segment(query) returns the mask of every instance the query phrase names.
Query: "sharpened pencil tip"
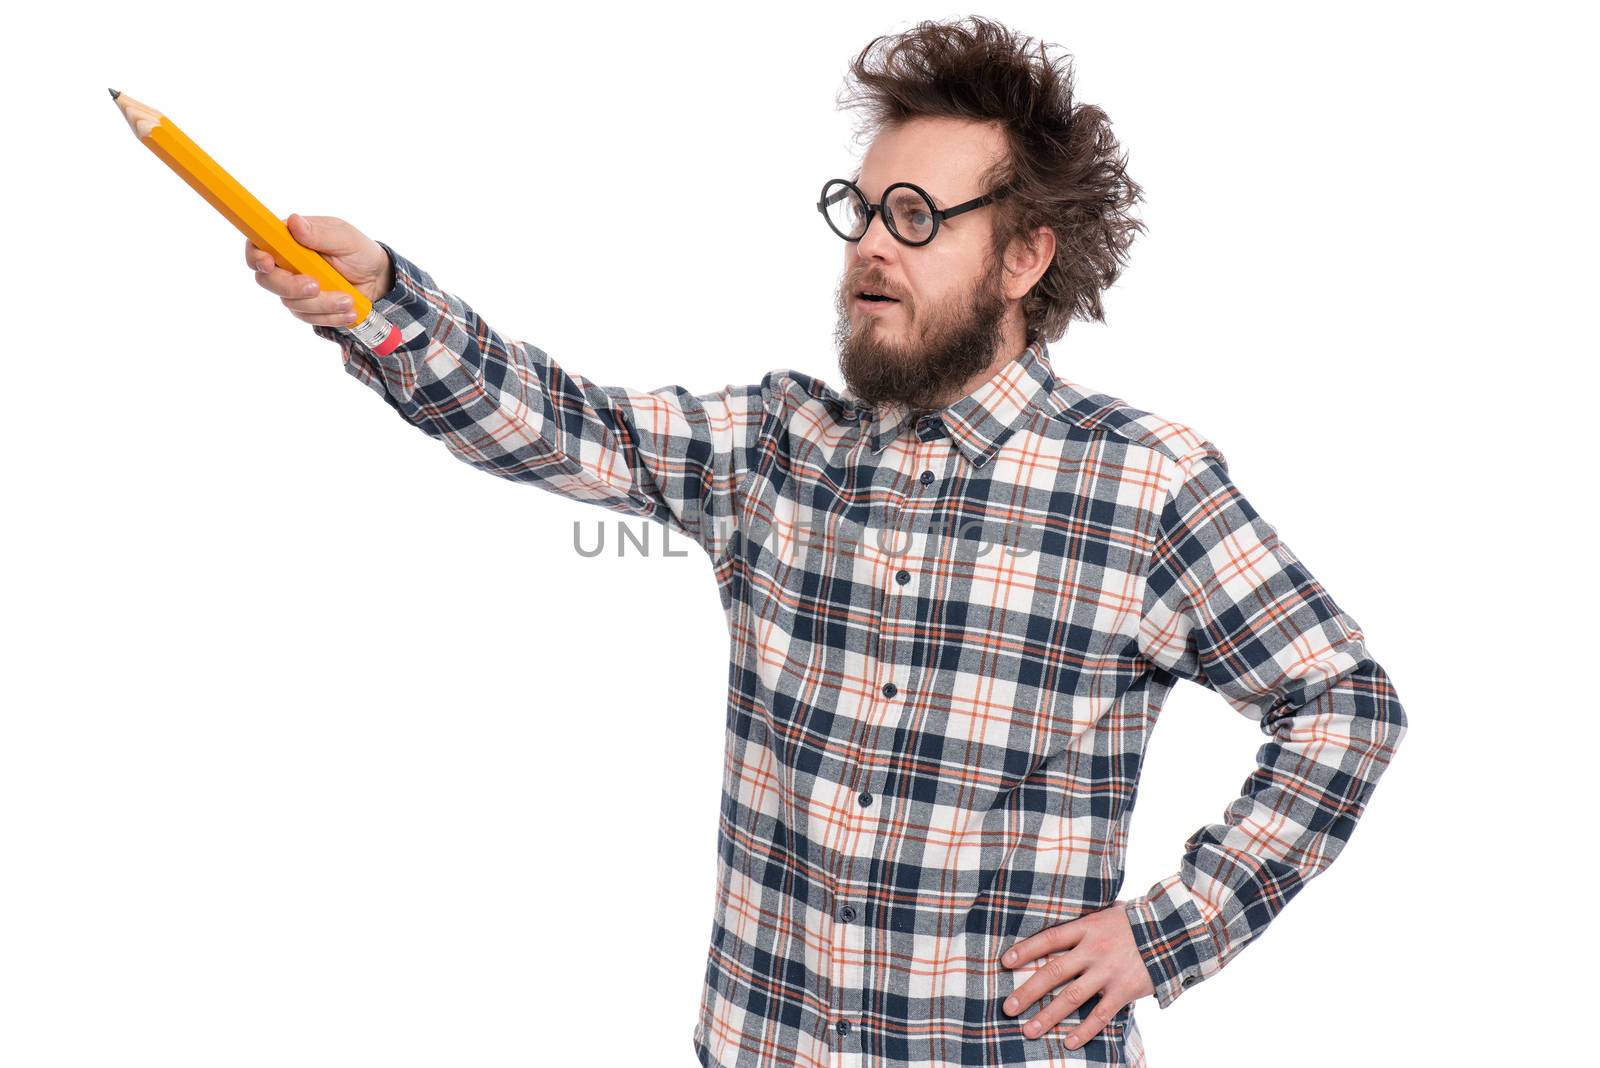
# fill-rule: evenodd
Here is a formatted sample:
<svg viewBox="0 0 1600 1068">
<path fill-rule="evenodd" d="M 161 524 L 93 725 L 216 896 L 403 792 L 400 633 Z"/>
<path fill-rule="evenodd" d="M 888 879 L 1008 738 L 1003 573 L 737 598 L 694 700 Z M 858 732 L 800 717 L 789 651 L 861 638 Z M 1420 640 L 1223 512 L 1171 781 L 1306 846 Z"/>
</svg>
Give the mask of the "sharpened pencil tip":
<svg viewBox="0 0 1600 1068">
<path fill-rule="evenodd" d="M 118 98 L 120 94 L 117 90 L 108 88 L 108 91 L 112 99 L 114 100 Z"/>
</svg>

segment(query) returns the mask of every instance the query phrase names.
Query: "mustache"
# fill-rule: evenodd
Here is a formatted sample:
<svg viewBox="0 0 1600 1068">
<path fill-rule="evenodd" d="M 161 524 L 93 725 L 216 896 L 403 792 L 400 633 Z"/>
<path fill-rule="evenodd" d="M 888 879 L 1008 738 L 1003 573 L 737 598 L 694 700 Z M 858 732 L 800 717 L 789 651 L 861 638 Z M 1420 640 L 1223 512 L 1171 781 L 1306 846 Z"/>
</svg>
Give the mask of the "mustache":
<svg viewBox="0 0 1600 1068">
<path fill-rule="evenodd" d="M 868 277 L 862 277 L 841 287 L 842 294 L 847 297 L 851 297 L 860 292 L 869 292 L 899 300 L 904 299 L 898 290 L 876 279 Z"/>
</svg>

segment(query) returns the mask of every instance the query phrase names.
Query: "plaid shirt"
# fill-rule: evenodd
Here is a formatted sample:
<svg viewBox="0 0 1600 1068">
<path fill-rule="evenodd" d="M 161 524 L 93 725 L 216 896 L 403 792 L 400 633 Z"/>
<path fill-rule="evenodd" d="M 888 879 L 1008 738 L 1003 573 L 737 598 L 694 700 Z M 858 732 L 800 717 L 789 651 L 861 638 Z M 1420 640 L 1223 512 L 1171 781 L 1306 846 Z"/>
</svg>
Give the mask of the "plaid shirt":
<svg viewBox="0 0 1600 1068">
<path fill-rule="evenodd" d="M 1240 797 L 1187 840 L 1177 870 L 1123 905 L 1161 1009 L 1222 968 L 1342 849 L 1407 727 L 1390 679 L 1365 649 L 1362 632 L 1233 485 L 1219 449 L 1194 431 L 1054 374 L 1046 345 L 1035 343 L 968 395 L 935 413 L 869 407 L 791 368 L 700 396 L 671 385 L 647 392 L 592 383 L 526 342 L 508 340 L 388 245 L 396 283 L 374 306 L 403 332 L 400 348 L 380 358 L 342 329 L 313 327 L 341 347 L 345 368 L 408 420 L 474 468 L 655 522 L 698 543 L 710 557 L 732 637 L 715 907 L 694 1049 L 702 1064 L 721 1068 L 1098 1064 L 1140 1067 L 1146 1058 L 1130 1004 L 1077 1051 L 1063 1042 L 1097 997 L 1033 1040 L 1001 1004 L 1043 961 L 1008 970 L 998 956 L 1021 938 L 1119 903 L 1126 839 L 1144 753 L 1162 704 L 1179 678 L 1212 688 L 1266 735 Z"/>
</svg>

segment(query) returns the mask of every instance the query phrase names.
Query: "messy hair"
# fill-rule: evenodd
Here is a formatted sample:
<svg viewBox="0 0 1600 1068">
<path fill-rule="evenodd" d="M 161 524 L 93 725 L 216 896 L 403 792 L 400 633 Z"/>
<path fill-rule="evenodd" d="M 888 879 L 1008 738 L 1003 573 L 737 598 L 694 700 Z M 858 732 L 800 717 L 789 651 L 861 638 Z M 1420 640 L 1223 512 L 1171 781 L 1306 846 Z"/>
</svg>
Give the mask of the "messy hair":
<svg viewBox="0 0 1600 1068">
<path fill-rule="evenodd" d="M 1130 212 L 1144 191 L 1129 178 L 1107 114 L 1096 106 L 1073 102 L 1071 55 L 1051 60 L 1045 44 L 1015 33 L 994 20 L 974 16 L 951 23 L 923 21 L 901 34 L 874 37 L 851 62 L 838 106 L 864 110 L 858 140 L 920 117 L 948 117 L 1000 124 L 1009 150 L 981 176 L 986 190 L 1009 186 L 1011 193 L 994 203 L 992 254 L 997 262 L 1012 241 L 1044 225 L 1055 233 L 1054 260 L 1022 302 L 1027 342 L 1059 340 L 1072 318 L 1105 321 L 1100 293 L 1118 279 L 1135 232 L 1146 229 Z"/>
</svg>

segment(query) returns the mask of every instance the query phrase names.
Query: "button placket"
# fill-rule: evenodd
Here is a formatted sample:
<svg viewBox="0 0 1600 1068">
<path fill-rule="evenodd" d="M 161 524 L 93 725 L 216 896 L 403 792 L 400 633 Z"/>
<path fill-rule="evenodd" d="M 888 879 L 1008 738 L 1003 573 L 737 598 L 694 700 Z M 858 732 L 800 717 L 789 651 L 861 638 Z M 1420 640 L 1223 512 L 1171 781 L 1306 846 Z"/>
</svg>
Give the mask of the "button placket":
<svg viewBox="0 0 1600 1068">
<path fill-rule="evenodd" d="M 856 1063 L 860 1055 L 859 1034 L 854 1025 L 864 1012 L 866 995 L 865 950 L 866 932 L 857 908 L 851 903 L 840 903 L 834 916 L 836 974 L 837 978 L 831 1006 L 834 1022 L 836 1052 L 845 1059 L 839 1063 Z M 853 873 L 864 866 L 864 861 L 854 861 L 848 866 Z"/>
<path fill-rule="evenodd" d="M 903 521 L 910 511 L 906 506 L 907 498 L 905 475 L 906 467 L 896 464 L 883 470 L 881 486 L 895 501 L 887 510 L 883 531 L 883 540 L 876 546 L 882 554 L 882 565 L 889 580 L 881 589 L 884 610 L 879 617 L 877 638 L 878 664 L 887 667 L 890 681 L 883 682 L 879 688 L 883 696 L 893 698 L 899 690 L 892 680 L 896 672 L 902 670 L 897 654 L 898 647 L 890 632 L 900 630 L 903 623 L 904 599 L 898 596 L 900 587 L 909 582 L 909 571 L 902 566 L 907 556 L 911 555 L 915 541 L 915 530 L 902 530 Z M 918 455 L 922 450 L 913 436 L 907 459 L 914 471 L 919 466 Z M 893 711 L 885 717 L 885 722 L 892 722 Z M 884 621 L 890 622 L 893 626 L 884 627 Z"/>
<path fill-rule="evenodd" d="M 922 540 L 906 521 L 913 513 L 907 500 L 932 481 L 920 475 L 928 469 L 921 455 L 928 447 L 914 441 L 906 465 L 882 470 L 877 486 L 888 499 L 883 512 L 882 540 L 876 544 L 882 573 L 882 611 L 876 619 L 875 664 L 882 709 L 875 710 L 864 736 L 864 748 L 871 749 L 871 739 L 889 735 L 906 710 L 900 686 L 911 666 L 910 645 L 905 636 L 915 624 L 915 599 L 909 595 L 913 569 L 904 564 L 914 557 Z M 835 1013 L 835 1065 L 855 1065 L 863 1055 L 859 1025 L 866 1011 L 867 991 L 875 983 L 868 966 L 866 942 L 871 933 L 866 928 L 863 911 L 842 903 L 835 913 L 836 947 L 839 963 L 835 970 L 841 985 L 832 1009 Z M 872 856 L 884 853 L 876 838 L 885 831 L 873 807 L 878 800 L 871 785 L 875 772 L 872 753 L 863 751 L 856 800 L 860 822 L 850 821 L 856 837 L 849 864 L 861 893 L 870 893 L 869 875 Z"/>
<path fill-rule="evenodd" d="M 917 531 L 918 517 L 929 514 L 923 489 L 938 480 L 934 468 L 942 457 L 947 464 L 955 448 L 938 415 L 927 415 L 916 423 L 910 449 L 903 465 L 899 464 L 890 484 L 901 501 L 893 528 L 895 541 L 884 548 L 891 584 L 884 586 L 884 619 L 893 625 L 880 628 L 878 639 L 879 663 L 889 666 L 890 672 L 909 672 L 914 661 L 912 643 L 899 635 L 913 634 L 917 625 L 912 561 L 926 558 L 931 541 L 927 533 Z M 886 681 L 879 690 L 884 697 L 895 698 L 900 692 L 895 681 Z M 904 715 L 903 703 L 900 709 L 884 718 L 885 725 L 892 724 Z M 901 533 L 899 517 L 912 516 L 905 531 Z M 911 497 L 921 497 L 914 509 L 905 503 Z M 909 484 L 909 494 L 901 490 Z"/>
</svg>

